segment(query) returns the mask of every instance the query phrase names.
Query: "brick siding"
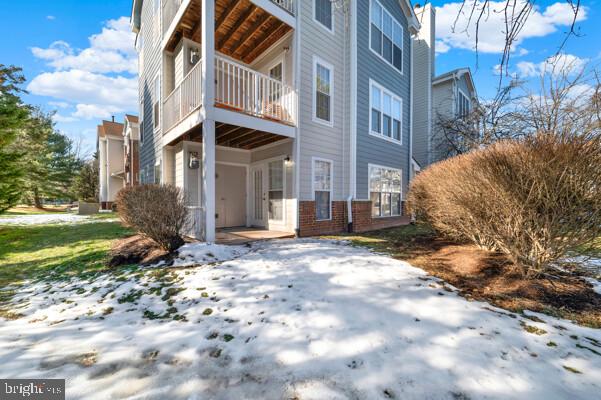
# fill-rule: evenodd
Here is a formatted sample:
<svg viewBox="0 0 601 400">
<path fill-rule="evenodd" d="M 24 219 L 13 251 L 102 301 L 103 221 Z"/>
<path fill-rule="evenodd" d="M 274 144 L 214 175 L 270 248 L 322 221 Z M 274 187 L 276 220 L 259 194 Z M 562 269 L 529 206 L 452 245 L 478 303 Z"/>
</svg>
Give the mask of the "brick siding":
<svg viewBox="0 0 601 400">
<path fill-rule="evenodd" d="M 302 237 L 342 233 L 348 231 L 347 216 L 347 202 L 343 201 L 336 201 L 332 202 L 332 219 L 324 221 L 317 221 L 315 217 L 315 201 L 300 201 L 299 208 L 300 217 L 299 234 Z M 379 218 L 372 218 L 371 213 L 371 201 L 352 201 L 353 221 L 353 232 L 363 232 L 409 224 L 410 218 L 406 216 Z"/>
</svg>

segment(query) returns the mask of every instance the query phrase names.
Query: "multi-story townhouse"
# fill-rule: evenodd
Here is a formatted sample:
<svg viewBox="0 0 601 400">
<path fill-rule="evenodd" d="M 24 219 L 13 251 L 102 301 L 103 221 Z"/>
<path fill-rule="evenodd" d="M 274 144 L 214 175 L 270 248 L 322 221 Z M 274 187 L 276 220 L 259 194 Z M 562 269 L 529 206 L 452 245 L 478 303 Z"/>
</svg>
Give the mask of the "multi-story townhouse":
<svg viewBox="0 0 601 400">
<path fill-rule="evenodd" d="M 414 98 L 413 125 L 413 157 L 417 164 L 417 169 L 423 168 L 452 154 L 449 148 L 449 143 L 444 133 L 442 125 L 456 118 L 461 118 L 470 112 L 474 104 L 478 103 L 478 97 L 470 69 L 466 67 L 453 70 L 437 76 L 435 69 L 435 22 L 436 12 L 430 3 L 423 6 L 416 5 L 414 10 L 421 27 L 413 39 L 414 55 L 412 59 L 415 71 L 413 75 Z"/>
<path fill-rule="evenodd" d="M 137 117 L 126 114 L 124 123 L 115 122 L 114 116 L 111 121 L 103 121 L 97 128 L 97 147 L 99 166 L 99 199 L 102 209 L 106 210 L 111 209 L 118 192 L 124 187 L 138 184 L 139 174 L 139 145 L 138 140 L 139 130 Z"/>
<path fill-rule="evenodd" d="M 366 230 L 405 223 L 403 204 L 410 178 L 412 139 L 412 36 L 420 28 L 409 0 L 133 0 L 132 28 L 137 34 L 140 70 L 141 181 L 171 184 L 184 188 L 195 223 L 194 236 L 213 242 L 217 228 L 250 226 L 305 235 Z"/>
</svg>

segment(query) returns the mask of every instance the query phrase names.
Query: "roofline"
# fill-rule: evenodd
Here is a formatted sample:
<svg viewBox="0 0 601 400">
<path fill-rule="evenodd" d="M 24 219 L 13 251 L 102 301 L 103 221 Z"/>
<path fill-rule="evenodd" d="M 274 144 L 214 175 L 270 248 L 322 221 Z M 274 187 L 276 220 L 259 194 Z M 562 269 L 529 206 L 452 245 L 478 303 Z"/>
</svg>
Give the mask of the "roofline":
<svg viewBox="0 0 601 400">
<path fill-rule="evenodd" d="M 468 76 L 468 81 L 472 88 L 475 97 L 477 98 L 477 91 L 470 68 L 466 67 L 467 68 L 461 68 L 439 75 L 439 77 L 435 77 L 432 82 L 433 86 L 440 84 L 449 80 L 459 79 L 462 75 L 467 74 Z"/>
<path fill-rule="evenodd" d="M 140 29 L 141 23 L 141 9 L 143 0 L 133 0 L 132 3 L 132 10 L 130 20 L 130 24 L 131 28 L 134 33 L 138 33 Z"/>
<path fill-rule="evenodd" d="M 411 33 L 416 34 L 421 27 L 421 25 L 418 20 L 413 7 L 410 0 L 399 0 L 401 7 L 405 14 L 408 20 L 408 23 Z"/>
</svg>

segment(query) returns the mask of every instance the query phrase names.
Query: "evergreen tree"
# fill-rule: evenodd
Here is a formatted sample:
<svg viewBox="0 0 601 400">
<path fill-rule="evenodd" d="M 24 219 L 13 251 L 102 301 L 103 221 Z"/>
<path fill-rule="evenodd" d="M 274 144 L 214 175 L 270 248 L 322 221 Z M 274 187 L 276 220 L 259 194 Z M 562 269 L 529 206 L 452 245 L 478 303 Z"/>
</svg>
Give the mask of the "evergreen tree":
<svg viewBox="0 0 601 400">
<path fill-rule="evenodd" d="M 20 86 L 25 80 L 19 67 L 0 65 L 0 213 L 17 204 L 22 192 L 22 183 L 23 171 L 21 167 L 22 151 L 14 144 L 22 129 L 28 123 L 30 108 L 23 104 L 19 96 L 23 91 Z"/>
<path fill-rule="evenodd" d="M 75 192 L 79 200 L 89 202 L 98 202 L 99 180 L 99 173 L 98 154 L 94 153 L 94 158 L 85 162 L 82 167 L 75 181 Z"/>
</svg>

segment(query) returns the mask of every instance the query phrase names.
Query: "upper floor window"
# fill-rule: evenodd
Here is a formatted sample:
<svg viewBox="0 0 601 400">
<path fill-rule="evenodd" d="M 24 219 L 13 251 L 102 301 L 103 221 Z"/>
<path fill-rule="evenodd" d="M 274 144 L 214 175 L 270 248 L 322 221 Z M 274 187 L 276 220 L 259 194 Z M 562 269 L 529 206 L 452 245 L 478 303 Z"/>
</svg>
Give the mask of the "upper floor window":
<svg viewBox="0 0 601 400">
<path fill-rule="evenodd" d="M 370 199 L 372 203 L 372 216 L 374 217 L 401 216 L 402 179 L 402 170 L 369 165 L 369 181 Z"/>
<path fill-rule="evenodd" d="M 467 116 L 470 112 L 471 110 L 471 103 L 468 96 L 462 91 L 458 89 L 457 94 L 457 98 L 456 113 L 458 117 L 463 117 Z"/>
<path fill-rule="evenodd" d="M 160 77 L 161 76 L 157 75 L 154 80 L 153 95 L 153 126 L 155 130 L 159 128 L 160 124 L 160 102 L 161 94 Z"/>
<path fill-rule="evenodd" d="M 331 219 L 332 186 L 333 182 L 332 176 L 333 162 L 329 160 L 314 158 L 313 161 L 313 178 L 313 187 L 315 203 L 316 217 L 317 220 L 327 220 Z"/>
<path fill-rule="evenodd" d="M 391 16 L 391 14 L 376 0 L 371 0 L 370 13 L 371 17 L 370 36 L 370 46 L 372 50 L 400 72 L 403 73 L 403 29 L 399 22 Z"/>
<path fill-rule="evenodd" d="M 314 0 L 314 18 L 328 30 L 333 31 L 333 24 L 332 1 L 330 0 Z"/>
<path fill-rule="evenodd" d="M 333 67 L 321 60 L 314 58 L 314 120 L 332 125 L 332 91 Z"/>
<path fill-rule="evenodd" d="M 402 99 L 396 96 L 375 82 L 371 82 L 370 85 L 370 134 L 393 140 L 402 143 Z"/>
</svg>

